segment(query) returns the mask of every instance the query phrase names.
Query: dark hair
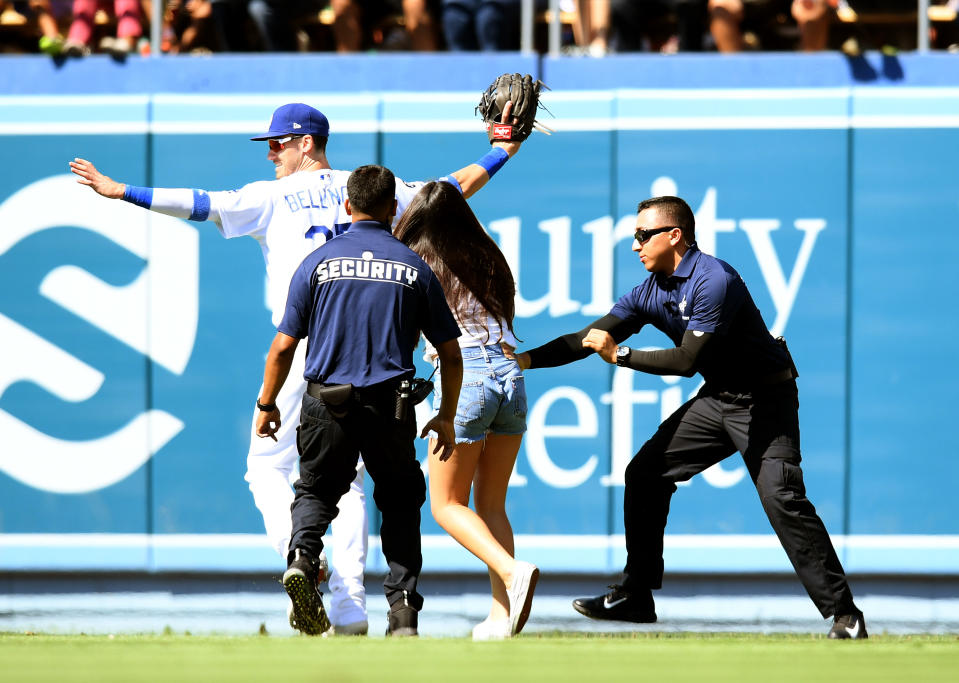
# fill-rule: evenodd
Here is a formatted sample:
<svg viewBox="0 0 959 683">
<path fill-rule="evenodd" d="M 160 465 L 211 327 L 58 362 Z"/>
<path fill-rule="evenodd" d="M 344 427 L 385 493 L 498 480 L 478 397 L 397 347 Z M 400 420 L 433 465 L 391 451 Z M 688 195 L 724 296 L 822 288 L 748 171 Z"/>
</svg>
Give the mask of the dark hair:
<svg viewBox="0 0 959 683">
<path fill-rule="evenodd" d="M 509 330 L 513 333 L 515 282 L 506 259 L 496 244 L 483 228 L 458 189 L 449 183 L 433 181 L 425 184 L 407 207 L 393 233 L 396 237 L 421 256 L 434 272 L 443 288 L 450 306 L 454 311 L 471 294 L 494 317 L 505 321 Z M 481 325 L 490 332 L 484 319 Z"/>
<path fill-rule="evenodd" d="M 359 212 L 375 216 L 390 208 L 395 198 L 395 177 L 389 169 L 378 165 L 366 165 L 356 168 L 351 174 L 347 182 L 347 192 L 352 209 Z"/>
<path fill-rule="evenodd" d="M 311 135 L 313 140 L 316 151 L 325 154 L 328 141 L 328 136 Z"/>
<path fill-rule="evenodd" d="M 681 198 L 673 196 L 660 196 L 643 200 L 638 204 L 637 213 L 649 208 L 657 208 L 672 223 L 681 229 L 688 247 L 695 242 L 695 216 L 688 204 Z"/>
</svg>

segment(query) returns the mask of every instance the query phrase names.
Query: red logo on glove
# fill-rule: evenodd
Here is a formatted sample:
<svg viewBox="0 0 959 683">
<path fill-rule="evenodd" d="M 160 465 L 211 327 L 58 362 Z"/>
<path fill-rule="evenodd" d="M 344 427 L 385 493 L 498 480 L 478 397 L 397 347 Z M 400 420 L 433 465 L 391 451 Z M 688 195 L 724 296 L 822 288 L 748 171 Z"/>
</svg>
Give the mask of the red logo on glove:
<svg viewBox="0 0 959 683">
<path fill-rule="evenodd" d="M 512 137 L 512 126 L 507 124 L 493 124 L 493 140 L 510 140 Z"/>
</svg>

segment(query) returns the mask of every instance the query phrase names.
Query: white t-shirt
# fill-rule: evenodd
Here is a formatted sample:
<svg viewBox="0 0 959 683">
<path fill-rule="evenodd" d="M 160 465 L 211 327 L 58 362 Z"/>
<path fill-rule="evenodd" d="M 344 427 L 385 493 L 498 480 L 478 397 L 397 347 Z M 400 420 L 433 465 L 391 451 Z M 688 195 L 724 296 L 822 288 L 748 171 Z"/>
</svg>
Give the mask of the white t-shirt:
<svg viewBox="0 0 959 683">
<path fill-rule="evenodd" d="M 463 348 L 502 344 L 508 345 L 514 349 L 518 347 L 519 342 L 504 321 L 493 317 L 471 294 L 460 306 L 452 311 L 462 334 L 458 339 L 459 346 Z M 424 337 L 425 345 L 424 359 L 431 363 L 437 355 L 435 348 Z"/>
<path fill-rule="evenodd" d="M 210 192 L 210 219 L 214 221 L 225 238 L 248 235 L 259 241 L 266 264 L 268 306 L 272 312 L 273 325 L 279 325 L 284 315 L 290 280 L 293 274 L 305 257 L 332 237 L 345 231 L 351 223 L 351 217 L 345 212 L 346 186 L 350 171 L 325 169 L 314 171 L 301 171 L 276 180 L 255 182 L 233 191 Z M 397 220 L 424 182 L 406 183 L 396 178 Z"/>
</svg>

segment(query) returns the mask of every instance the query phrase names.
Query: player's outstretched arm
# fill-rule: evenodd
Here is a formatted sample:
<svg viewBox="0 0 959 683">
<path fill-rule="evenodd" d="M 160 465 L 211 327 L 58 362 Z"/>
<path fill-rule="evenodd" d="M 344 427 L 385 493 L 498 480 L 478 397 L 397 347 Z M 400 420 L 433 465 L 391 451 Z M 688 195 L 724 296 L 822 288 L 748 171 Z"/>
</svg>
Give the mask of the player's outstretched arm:
<svg viewBox="0 0 959 683">
<path fill-rule="evenodd" d="M 465 197 L 469 197 L 483 187 L 505 162 L 518 151 L 522 142 L 537 128 L 549 133 L 548 129 L 536 120 L 541 89 L 546 86 L 529 74 L 505 73 L 498 77 L 482 94 L 476 109 L 486 124 L 488 138 L 492 146 L 490 152 L 473 164 L 451 175 L 460 185 Z"/>
<path fill-rule="evenodd" d="M 477 161 L 450 174 L 459 184 L 465 198 L 469 198 L 484 186 L 507 161 L 518 152 L 522 144 L 522 141 L 492 141 L 491 150 Z M 507 101 L 504 111 L 504 117 L 508 120 L 517 121 L 509 115 L 513 104 Z"/>
<path fill-rule="evenodd" d="M 91 187 L 98 195 L 113 199 L 122 199 L 126 188 L 125 184 L 117 182 L 97 170 L 93 163 L 84 159 L 76 158 L 69 163 L 71 172 L 78 176 L 77 183 Z"/>
<path fill-rule="evenodd" d="M 179 218 L 201 222 L 209 219 L 220 225 L 220 214 L 212 208 L 209 194 L 204 190 L 180 188 L 174 189 L 140 187 L 118 182 L 98 171 L 90 161 L 76 157 L 69 165 L 71 171 L 78 177 L 77 182 L 90 187 L 101 196 L 113 199 L 121 199 L 147 209 Z"/>
</svg>

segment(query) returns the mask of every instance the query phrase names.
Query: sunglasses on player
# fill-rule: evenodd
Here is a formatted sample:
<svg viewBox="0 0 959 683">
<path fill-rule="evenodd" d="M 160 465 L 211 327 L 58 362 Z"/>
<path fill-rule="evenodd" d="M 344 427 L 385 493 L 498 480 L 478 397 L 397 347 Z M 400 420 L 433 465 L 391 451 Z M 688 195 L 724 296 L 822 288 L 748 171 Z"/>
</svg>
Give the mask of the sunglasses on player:
<svg viewBox="0 0 959 683">
<path fill-rule="evenodd" d="M 270 150 L 276 153 L 284 149 L 287 143 L 296 138 L 303 137 L 299 135 L 292 135 L 281 138 L 273 138 L 267 140 Z"/>
<path fill-rule="evenodd" d="M 663 227 L 651 229 L 637 229 L 634 234 L 634 239 L 641 245 L 647 242 L 651 237 L 661 233 L 670 231 L 676 229 L 681 229 L 677 226 L 670 226 L 666 227 Z"/>
</svg>

